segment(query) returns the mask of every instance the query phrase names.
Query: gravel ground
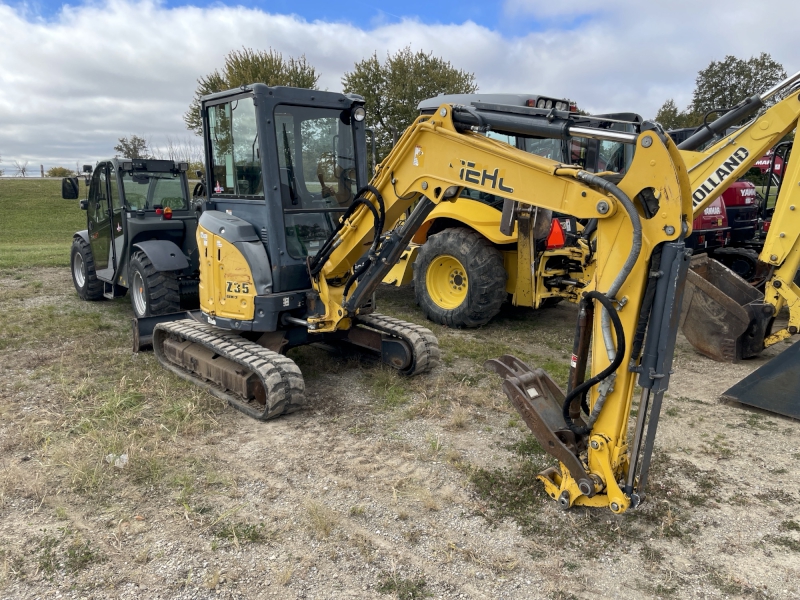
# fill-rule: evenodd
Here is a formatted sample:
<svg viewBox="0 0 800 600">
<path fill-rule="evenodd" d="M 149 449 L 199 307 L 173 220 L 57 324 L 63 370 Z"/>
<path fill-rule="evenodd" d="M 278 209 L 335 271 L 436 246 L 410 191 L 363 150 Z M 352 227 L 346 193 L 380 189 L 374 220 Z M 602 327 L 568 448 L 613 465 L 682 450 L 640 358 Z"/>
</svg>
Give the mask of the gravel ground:
<svg viewBox="0 0 800 600">
<path fill-rule="evenodd" d="M 314 350 L 299 357 L 311 406 L 306 411 L 266 423 L 258 423 L 202 394 L 181 388 L 147 356 L 131 357 L 126 325 L 108 325 L 130 313 L 123 302 L 92 304 L 78 302 L 64 269 L 45 269 L 30 276 L 0 272 L 0 314 L 8 321 L 22 305 L 26 311 L 49 310 L 55 320 L 77 315 L 98 322 L 76 336 L 39 333 L 31 342 L 15 342 L 13 325 L 2 331 L 9 343 L 0 344 L 0 598 L 580 598 L 800 598 L 800 487 L 796 473 L 800 424 L 790 419 L 717 401 L 720 393 L 764 362 L 766 357 L 735 365 L 718 364 L 701 357 L 679 338 L 672 382 L 659 429 L 650 496 L 642 508 L 618 517 L 606 510 L 575 509 L 562 513 L 530 476 L 548 459 L 519 452 L 528 435 L 499 388 L 499 379 L 482 371 L 475 349 L 501 343 L 544 359 L 561 360 L 573 331 L 574 306 L 560 306 L 535 316 L 516 309 L 514 319 L 474 332 L 438 331 L 446 360 L 435 372 L 405 383 L 372 366 L 334 359 Z M 89 489 L 65 465 L 89 435 L 118 436 L 118 429 L 87 430 L 77 412 L 85 398 L 77 390 L 103 368 L 128 373 L 127 386 L 136 386 L 147 410 L 158 410 L 163 398 L 183 398 L 203 418 L 202 426 L 159 437 L 159 449 L 169 458 L 161 476 L 136 476 L 145 461 L 144 441 L 129 442 L 125 467 L 103 460 L 112 442 L 91 445 L 102 485 Z M 380 292 L 393 314 L 410 319 L 411 293 Z M 500 491 L 522 489 L 513 508 L 496 502 Z M 138 440 L 133 428 L 121 434 Z"/>
</svg>

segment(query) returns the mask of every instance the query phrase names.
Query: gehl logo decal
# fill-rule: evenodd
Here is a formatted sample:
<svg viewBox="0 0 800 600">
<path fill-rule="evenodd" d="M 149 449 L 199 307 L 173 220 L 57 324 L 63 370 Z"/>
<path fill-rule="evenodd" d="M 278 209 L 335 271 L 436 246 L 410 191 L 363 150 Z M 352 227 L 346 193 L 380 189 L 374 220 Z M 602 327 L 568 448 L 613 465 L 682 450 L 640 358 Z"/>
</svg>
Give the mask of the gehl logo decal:
<svg viewBox="0 0 800 600">
<path fill-rule="evenodd" d="M 694 207 L 698 206 L 714 189 L 721 185 L 724 179 L 732 174 L 737 167 L 749 156 L 748 150 L 743 147 L 739 147 L 717 168 L 715 172 L 694 191 L 692 196 Z"/>
<path fill-rule="evenodd" d="M 503 192 L 509 193 L 513 193 L 513 188 L 505 186 L 503 177 L 499 177 L 499 169 L 495 168 L 491 173 L 484 169 L 481 172 L 475 169 L 477 163 L 461 160 L 462 168 L 459 173 L 459 178 L 463 181 L 494 189 L 498 189 Z M 486 182 L 491 182 L 490 186 Z"/>
</svg>

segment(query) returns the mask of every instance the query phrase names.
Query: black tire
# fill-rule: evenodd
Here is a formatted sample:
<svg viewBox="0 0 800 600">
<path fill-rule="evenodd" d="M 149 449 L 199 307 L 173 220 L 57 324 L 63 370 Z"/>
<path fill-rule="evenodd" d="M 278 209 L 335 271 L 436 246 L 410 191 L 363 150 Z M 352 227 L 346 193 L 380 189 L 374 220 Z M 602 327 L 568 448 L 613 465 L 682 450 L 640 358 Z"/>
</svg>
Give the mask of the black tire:
<svg viewBox="0 0 800 600">
<path fill-rule="evenodd" d="M 131 303 L 134 313 L 137 318 L 173 313 L 180 311 L 180 296 L 177 275 L 173 272 L 162 272 L 156 270 L 144 252 L 138 251 L 132 255 L 130 266 L 129 277 Z"/>
<path fill-rule="evenodd" d="M 86 301 L 95 301 L 103 299 L 103 282 L 97 279 L 93 257 L 89 244 L 79 237 L 73 239 L 70 264 L 73 282 L 76 290 L 80 298 Z"/>
<path fill-rule="evenodd" d="M 506 287 L 507 274 L 505 270 L 502 253 L 487 239 L 475 231 L 464 228 L 451 228 L 429 237 L 420 249 L 414 264 L 414 282 L 416 300 L 429 320 L 442 325 L 458 328 L 463 327 L 472 328 L 486 324 L 498 313 L 507 296 Z M 456 294 L 447 301 L 443 298 L 433 299 L 437 294 L 436 281 L 441 285 L 452 287 Z M 446 264 L 450 257 L 461 264 L 448 277 Z M 462 296 L 461 304 L 454 304 Z M 435 288 L 429 289 L 429 282 Z"/>
<path fill-rule="evenodd" d="M 745 280 L 752 283 L 754 280 L 758 271 L 759 255 L 755 250 L 744 248 L 723 248 L 715 250 L 711 253 L 711 257 L 723 264 Z"/>
</svg>

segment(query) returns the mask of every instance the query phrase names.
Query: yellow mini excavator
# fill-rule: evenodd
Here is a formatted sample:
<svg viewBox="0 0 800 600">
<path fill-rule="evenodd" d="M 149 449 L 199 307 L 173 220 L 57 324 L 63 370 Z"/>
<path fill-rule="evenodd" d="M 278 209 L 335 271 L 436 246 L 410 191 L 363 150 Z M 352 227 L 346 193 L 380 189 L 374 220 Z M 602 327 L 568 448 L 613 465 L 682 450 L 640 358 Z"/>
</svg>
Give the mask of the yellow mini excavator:
<svg viewBox="0 0 800 600">
<path fill-rule="evenodd" d="M 458 197 L 464 186 L 518 202 L 597 222 L 594 276 L 581 296 L 568 389 L 563 392 L 546 373 L 507 355 L 487 362 L 504 380 L 503 388 L 541 444 L 560 464 L 540 474 L 547 492 L 565 508 L 575 505 L 604 506 L 619 514 L 642 501 L 662 398 L 669 382 L 682 295 L 690 257 L 684 243 L 692 222 L 691 186 L 680 151 L 657 124 L 644 123 L 638 134 L 625 134 L 637 150 L 625 177 L 613 180 L 515 148 L 475 131 L 493 123 L 489 114 L 477 126 L 471 110 L 447 104 L 413 122 L 367 184 L 363 100 L 356 96 L 256 84 L 202 98 L 202 110 L 208 179 L 205 207 L 198 224 L 201 311 L 198 318 L 159 323 L 153 330 L 153 347 L 161 364 L 260 420 L 272 418 L 302 407 L 304 386 L 300 370 L 284 352 L 304 344 L 342 345 L 369 352 L 407 376 L 431 370 L 439 359 L 437 340 L 427 329 L 375 313 L 374 292 L 435 206 Z M 522 131 L 539 108 L 532 107 L 508 118 Z M 636 383 L 642 388 L 634 426 L 628 431 Z M 581 135 L 607 139 L 608 130 L 583 128 Z"/>
</svg>

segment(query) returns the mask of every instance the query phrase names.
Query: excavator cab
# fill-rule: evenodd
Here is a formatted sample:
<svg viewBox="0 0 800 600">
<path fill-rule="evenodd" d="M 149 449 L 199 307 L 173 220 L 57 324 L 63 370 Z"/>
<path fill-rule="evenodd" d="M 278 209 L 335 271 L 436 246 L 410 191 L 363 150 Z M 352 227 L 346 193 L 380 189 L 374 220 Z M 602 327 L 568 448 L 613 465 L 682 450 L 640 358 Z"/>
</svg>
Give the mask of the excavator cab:
<svg viewBox="0 0 800 600">
<path fill-rule="evenodd" d="M 204 101 L 204 124 L 208 133 L 205 138 L 209 174 L 205 212 L 210 212 L 206 220 L 232 217 L 247 222 L 248 238 L 257 238 L 265 267 L 260 289 L 248 301 L 248 310 L 241 312 L 240 320 L 252 321 L 253 301 L 259 302 L 259 309 L 275 316 L 274 307 L 254 298 L 266 292 L 280 295 L 279 309 L 284 308 L 283 299 L 288 293 L 290 306 L 297 306 L 299 299 L 292 296 L 311 287 L 305 260 L 314 256 L 355 197 L 357 191 L 367 183 L 363 98 L 356 96 L 255 84 L 247 88 L 212 95 Z M 231 293 L 225 285 L 216 304 L 241 304 L 241 300 L 224 298 Z M 205 295 L 204 313 L 217 312 Z"/>
</svg>

